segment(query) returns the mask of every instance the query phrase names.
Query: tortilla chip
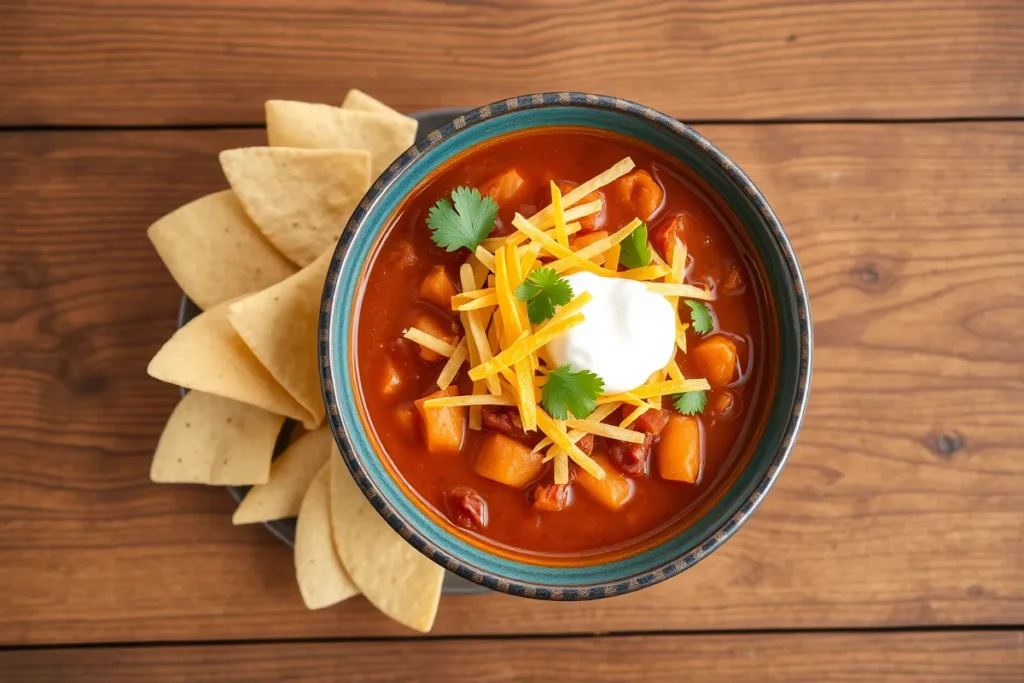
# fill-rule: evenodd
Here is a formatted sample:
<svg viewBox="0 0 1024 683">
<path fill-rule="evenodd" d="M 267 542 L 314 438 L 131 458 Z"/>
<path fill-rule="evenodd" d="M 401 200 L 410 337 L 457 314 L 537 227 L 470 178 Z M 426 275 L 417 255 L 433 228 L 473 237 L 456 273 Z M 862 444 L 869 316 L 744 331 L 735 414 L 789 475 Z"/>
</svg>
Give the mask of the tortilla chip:
<svg viewBox="0 0 1024 683">
<path fill-rule="evenodd" d="M 285 278 L 298 270 L 264 236 L 246 214 L 234 191 L 227 190 L 206 196 L 183 206 L 161 218 L 148 228 L 147 235 L 174 279 L 191 300 L 205 310 L 240 295 L 263 289 Z"/>
<path fill-rule="evenodd" d="M 325 425 L 302 436 L 275 459 L 270 467 L 269 480 L 251 489 L 236 510 L 232 518 L 234 525 L 265 522 L 298 515 L 303 498 L 313 479 L 330 454 L 333 436 L 328 426 Z"/>
<path fill-rule="evenodd" d="M 220 162 L 225 175 L 240 200 L 246 212 L 270 242 L 292 261 L 301 266 L 308 265 L 337 240 L 355 208 L 370 186 L 370 153 L 364 150 L 322 150 L 275 147 L 252 147 L 221 151 Z"/>
<path fill-rule="evenodd" d="M 347 93 L 342 105 L 343 109 L 368 112 L 386 115 L 399 118 L 405 121 L 405 126 L 411 126 L 415 131 L 418 127 L 418 122 L 410 117 L 404 115 L 380 101 L 365 93 L 357 89 L 352 89 Z"/>
<path fill-rule="evenodd" d="M 440 599 L 444 570 L 415 549 L 387 524 L 366 499 L 351 477 L 335 446 L 330 460 L 331 472 L 331 511 L 335 547 L 342 562 L 355 584 L 371 603 L 386 615 L 408 627 L 423 632 L 430 631 Z"/>
<path fill-rule="evenodd" d="M 150 376 L 165 382 L 235 400 L 302 421 L 311 421 L 311 416 L 273 377 L 263 366 L 228 321 L 229 300 L 201 314 L 182 327 L 167 341 L 150 362 L 147 371 Z"/>
<path fill-rule="evenodd" d="M 302 501 L 295 532 L 294 557 L 298 585 L 306 608 L 313 610 L 323 608 L 340 602 L 359 593 L 337 556 L 332 539 L 330 492 L 330 464 L 325 462 L 314 477 Z"/>
<path fill-rule="evenodd" d="M 269 100 L 265 106 L 268 141 L 271 146 L 323 149 L 361 149 L 371 153 L 371 177 L 374 179 L 414 142 L 417 128 L 414 120 L 404 120 L 390 115 L 345 109 L 322 104 L 277 100 Z"/>
<path fill-rule="evenodd" d="M 291 277 L 263 291 L 232 303 L 229 307 L 228 317 L 231 325 L 251 351 L 279 384 L 305 409 L 307 416 L 302 422 L 309 430 L 317 427 L 324 419 L 325 409 L 321 391 L 318 361 L 318 342 L 317 329 L 322 291 L 333 252 L 329 248 L 321 257 Z"/>
<path fill-rule="evenodd" d="M 167 483 L 196 483 L 216 485 L 246 485 L 261 484 L 268 481 L 275 443 L 285 418 L 254 406 L 198 391 L 191 391 L 176 405 L 160 437 L 152 462 L 150 474 L 152 481 Z"/>
</svg>

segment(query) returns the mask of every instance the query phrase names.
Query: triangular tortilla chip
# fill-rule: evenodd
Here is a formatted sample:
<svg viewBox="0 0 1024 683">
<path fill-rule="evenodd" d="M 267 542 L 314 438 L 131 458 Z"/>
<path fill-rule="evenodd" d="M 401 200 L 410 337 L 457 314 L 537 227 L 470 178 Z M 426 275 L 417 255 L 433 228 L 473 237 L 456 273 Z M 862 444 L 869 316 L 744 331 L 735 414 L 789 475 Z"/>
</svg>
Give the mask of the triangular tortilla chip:
<svg viewBox="0 0 1024 683">
<path fill-rule="evenodd" d="M 311 421 L 311 416 L 273 377 L 249 349 L 228 320 L 229 300 L 199 315 L 177 331 L 154 356 L 147 369 L 149 375 L 159 380 L 253 405 L 277 414 L 303 421 Z"/>
<path fill-rule="evenodd" d="M 275 247 L 291 260 L 301 266 L 308 265 L 330 245 L 336 242 L 352 213 L 370 185 L 370 153 L 364 150 L 323 150 L 276 147 L 252 147 L 222 151 L 219 160 L 225 175 L 249 216 Z"/>
<path fill-rule="evenodd" d="M 357 89 L 351 89 L 346 95 L 342 104 L 342 108 L 357 111 L 363 111 L 387 115 L 406 120 L 405 126 L 411 126 L 415 131 L 418 127 L 418 122 L 410 117 L 404 115 L 369 95 Z"/>
<path fill-rule="evenodd" d="M 294 557 L 298 585 L 306 607 L 312 610 L 330 606 L 358 594 L 358 590 L 339 560 L 332 541 L 330 499 L 330 464 L 325 462 L 314 477 L 302 501 L 295 532 Z"/>
<path fill-rule="evenodd" d="M 233 191 L 227 190 L 200 198 L 168 214 L 149 227 L 147 234 L 158 254 L 182 290 L 201 308 L 205 310 L 243 294 L 258 291 L 278 282 L 296 271 L 296 267 L 274 248 L 250 219 Z"/>
<path fill-rule="evenodd" d="M 371 603 L 389 617 L 410 628 L 423 632 L 429 631 L 433 623 L 440 598 L 444 570 L 410 545 L 383 520 L 356 485 L 335 447 L 330 459 L 331 473 L 331 512 L 335 547 L 344 566 L 355 584 Z"/>
<path fill-rule="evenodd" d="M 317 329 L 322 291 L 333 250 L 328 249 L 321 257 L 294 275 L 263 291 L 230 304 L 228 315 L 230 323 L 265 368 L 310 415 L 302 423 L 309 429 L 316 428 L 324 418 L 325 411 L 320 384 Z"/>
<path fill-rule="evenodd" d="M 340 108 L 328 105 L 278 100 L 266 101 L 265 109 L 268 141 L 271 146 L 323 149 L 361 149 L 371 153 L 371 176 L 373 180 L 415 141 L 416 127 L 414 120 L 407 120 L 389 115 Z"/>
<path fill-rule="evenodd" d="M 235 511 L 231 521 L 236 525 L 263 522 L 297 516 L 299 512 L 303 498 L 312 480 L 330 455 L 333 436 L 328 426 L 324 425 L 318 429 L 302 436 L 275 459 L 270 467 L 269 479 L 265 483 L 252 488 Z"/>
<path fill-rule="evenodd" d="M 162 433 L 153 458 L 150 475 L 153 482 L 174 483 L 198 483 L 216 485 L 245 485 L 262 484 L 268 480 L 275 443 L 285 418 L 254 406 L 199 391 L 191 391 L 175 407 Z"/>
</svg>

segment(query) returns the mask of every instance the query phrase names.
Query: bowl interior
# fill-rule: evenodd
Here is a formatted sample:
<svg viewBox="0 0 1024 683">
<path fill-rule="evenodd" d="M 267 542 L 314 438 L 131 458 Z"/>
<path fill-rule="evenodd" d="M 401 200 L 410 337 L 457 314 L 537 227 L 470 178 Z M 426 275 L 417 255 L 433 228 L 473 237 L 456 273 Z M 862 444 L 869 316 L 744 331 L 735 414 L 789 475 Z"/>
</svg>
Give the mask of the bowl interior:
<svg viewBox="0 0 1024 683">
<path fill-rule="evenodd" d="M 804 286 L 791 246 L 770 208 L 747 177 L 725 155 L 690 128 L 653 110 L 620 100 L 590 95 L 562 94 L 528 96 L 486 106 L 458 118 L 434 132 L 395 162 L 374 185 L 353 217 L 340 242 L 327 279 L 321 317 L 321 363 L 329 418 L 345 459 L 358 484 L 385 519 L 421 551 L 460 575 L 495 589 L 528 596 L 568 599 L 600 597 L 624 592 L 657 582 L 690 567 L 730 536 L 757 505 L 785 462 L 802 419 L 810 370 L 811 336 Z M 359 417 L 351 354 L 359 287 L 378 235 L 407 194 L 448 158 L 489 139 L 513 131 L 552 126 L 581 126 L 615 131 L 654 146 L 693 169 L 732 210 L 759 256 L 761 270 L 774 300 L 779 337 L 777 343 L 780 362 L 775 393 L 767 403 L 772 407 L 762 437 L 747 466 L 713 507 L 694 524 L 658 546 L 628 558 L 580 567 L 546 567 L 505 558 L 459 539 L 431 519 L 392 481 Z"/>
</svg>

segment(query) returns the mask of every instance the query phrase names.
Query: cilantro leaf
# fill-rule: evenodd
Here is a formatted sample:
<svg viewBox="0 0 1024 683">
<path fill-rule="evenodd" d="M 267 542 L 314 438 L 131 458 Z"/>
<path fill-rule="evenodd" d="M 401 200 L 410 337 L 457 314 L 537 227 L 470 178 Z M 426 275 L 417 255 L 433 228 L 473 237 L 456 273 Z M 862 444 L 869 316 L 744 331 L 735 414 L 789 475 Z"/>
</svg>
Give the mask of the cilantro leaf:
<svg viewBox="0 0 1024 683">
<path fill-rule="evenodd" d="M 673 396 L 673 403 L 677 411 L 683 415 L 695 415 L 703 412 L 707 402 L 707 393 L 703 390 L 685 392 Z"/>
<path fill-rule="evenodd" d="M 550 373 L 547 382 L 543 385 L 541 402 L 544 408 L 553 418 L 563 420 L 569 418 L 569 414 L 578 419 L 585 419 L 596 409 L 598 397 L 603 393 L 604 383 L 600 377 L 591 372 L 584 370 L 574 372 L 570 364 L 561 366 Z"/>
<path fill-rule="evenodd" d="M 707 306 L 703 302 L 690 300 L 685 300 L 686 305 L 691 309 L 691 320 L 694 331 L 700 334 L 705 334 L 712 331 L 714 324 L 711 314 Z"/>
<path fill-rule="evenodd" d="M 555 307 L 567 304 L 573 298 L 573 291 L 568 281 L 562 277 L 551 268 L 540 268 L 529 275 L 522 284 L 516 288 L 515 295 L 519 300 L 527 302 L 527 310 L 529 319 L 532 324 L 538 324 L 553 317 L 555 313 Z"/>
<path fill-rule="evenodd" d="M 451 194 L 452 202 L 442 197 L 429 211 L 426 223 L 432 232 L 431 237 L 435 244 L 452 252 L 464 247 L 472 251 L 484 240 L 494 227 L 499 207 L 490 196 L 482 196 L 478 189 L 462 186 L 453 190 Z"/>
<path fill-rule="evenodd" d="M 648 232 L 646 223 L 642 223 L 621 242 L 620 261 L 626 268 L 630 269 L 643 267 L 648 265 L 652 257 L 651 249 L 648 243 Z"/>
</svg>

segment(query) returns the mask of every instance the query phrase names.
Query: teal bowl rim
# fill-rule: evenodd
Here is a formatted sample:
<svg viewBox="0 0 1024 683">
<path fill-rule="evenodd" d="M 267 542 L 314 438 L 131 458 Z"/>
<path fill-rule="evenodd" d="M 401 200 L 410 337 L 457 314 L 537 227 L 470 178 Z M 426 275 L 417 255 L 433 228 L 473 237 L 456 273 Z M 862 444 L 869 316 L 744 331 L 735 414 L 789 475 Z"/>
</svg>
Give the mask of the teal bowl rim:
<svg viewBox="0 0 1024 683">
<path fill-rule="evenodd" d="M 813 335 L 805 283 L 791 244 L 775 214 L 758 189 L 730 158 L 692 128 L 651 108 L 618 98 L 582 93 L 561 92 L 526 95 L 491 103 L 462 115 L 434 131 L 403 153 L 371 186 L 350 219 L 335 250 L 324 286 L 318 330 L 321 384 L 329 422 L 342 457 L 360 489 L 384 520 L 416 549 L 446 569 L 493 590 L 525 597 L 555 600 L 581 600 L 607 597 L 639 590 L 687 570 L 723 544 L 748 519 L 774 483 L 789 456 L 803 420 L 809 394 L 813 349 Z M 578 567 L 547 566 L 510 559 L 463 540 L 429 518 L 396 484 L 384 468 L 361 421 L 349 365 L 349 341 L 365 260 L 392 211 L 380 215 L 382 201 L 411 167 L 440 146 L 487 122 L 526 111 L 552 108 L 585 109 L 628 118 L 630 123 L 685 145 L 706 168 L 694 168 L 692 161 L 683 161 L 708 182 L 724 181 L 730 197 L 747 202 L 764 229 L 765 244 L 780 256 L 785 284 L 781 303 L 778 288 L 772 287 L 777 309 L 784 306 L 787 319 L 778 321 L 779 329 L 800 352 L 783 360 L 780 338 L 780 374 L 787 369 L 786 363 L 796 363 L 781 403 L 779 386 L 766 428 L 757 445 L 759 451 L 775 419 L 785 419 L 770 436 L 775 445 L 765 466 L 752 467 L 758 452 L 707 514 L 659 545 L 628 558 Z M 362 260 L 354 261 L 353 248 L 361 249 Z M 393 202 L 397 206 L 415 183 Z M 768 267 L 760 254 L 761 267 Z"/>
</svg>

